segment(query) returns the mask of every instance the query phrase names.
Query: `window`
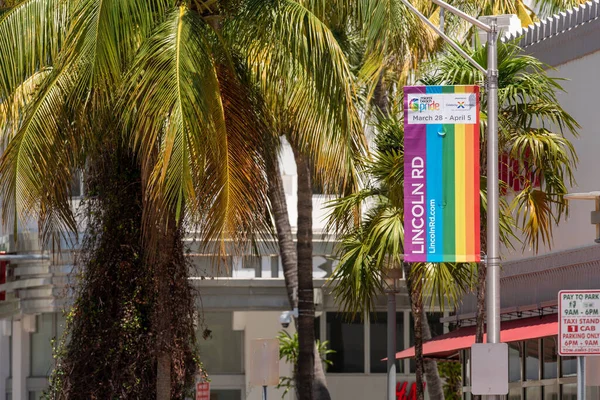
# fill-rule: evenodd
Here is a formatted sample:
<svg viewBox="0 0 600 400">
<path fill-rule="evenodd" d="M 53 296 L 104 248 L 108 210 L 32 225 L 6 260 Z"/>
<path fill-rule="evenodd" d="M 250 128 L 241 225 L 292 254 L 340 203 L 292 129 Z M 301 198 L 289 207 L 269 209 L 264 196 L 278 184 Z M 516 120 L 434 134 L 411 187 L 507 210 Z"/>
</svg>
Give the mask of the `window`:
<svg viewBox="0 0 600 400">
<path fill-rule="evenodd" d="M 204 314 L 204 325 L 200 324 L 197 333 L 200 357 L 209 374 L 237 374 L 243 372 L 243 331 L 233 331 L 233 314 L 230 312 L 208 312 Z"/>
<path fill-rule="evenodd" d="M 577 385 L 575 384 L 566 384 L 562 385 L 562 400 L 577 400 Z"/>
<path fill-rule="evenodd" d="M 470 354 L 470 349 L 466 349 L 460 352 L 462 367 L 462 382 L 463 386 L 469 386 L 471 385 L 470 378 L 471 373 Z"/>
<path fill-rule="evenodd" d="M 521 342 L 508 342 L 509 352 L 509 382 L 516 382 L 521 380 Z"/>
<path fill-rule="evenodd" d="M 558 366 L 557 343 L 557 337 L 555 336 L 553 337 L 547 337 L 542 339 L 543 365 L 543 379 L 555 379 L 558 375 Z"/>
<path fill-rule="evenodd" d="M 525 354 L 526 358 L 525 373 L 526 380 L 540 380 L 539 370 L 540 366 L 539 355 L 539 351 L 538 340 L 527 340 L 525 343 Z"/>
<path fill-rule="evenodd" d="M 241 400 L 242 398 L 241 394 L 241 390 L 234 390 L 226 389 L 228 390 L 218 389 L 213 389 L 215 390 L 211 390 L 210 399 L 211 400 Z"/>
<path fill-rule="evenodd" d="M 49 375 L 53 366 L 52 349 L 51 341 L 54 337 L 53 330 L 53 314 L 46 313 L 41 315 L 36 316 L 36 331 L 31 334 L 31 375 L 41 377 Z"/>
<path fill-rule="evenodd" d="M 532 386 L 534 387 L 529 387 L 525 388 L 525 399 L 528 400 L 537 400 L 541 399 L 542 390 L 541 386 Z"/>
<path fill-rule="evenodd" d="M 577 371 L 577 360 L 575 356 L 562 356 L 561 359 L 561 376 L 564 377 L 572 376 L 576 375 Z"/>
<path fill-rule="evenodd" d="M 326 332 L 330 347 L 335 353 L 329 354 L 328 357 L 334 364 L 328 367 L 328 373 L 364 373 L 364 326 L 358 318 L 350 319 L 350 314 L 344 313 L 326 312 Z"/>
<path fill-rule="evenodd" d="M 31 376 L 36 377 L 42 377 L 49 376 L 54 365 L 53 350 L 52 340 L 59 340 L 62 336 L 66 325 L 64 314 L 60 313 L 45 313 L 40 315 L 36 316 L 36 331 L 30 335 L 31 355 Z"/>
<path fill-rule="evenodd" d="M 319 317 L 315 317 L 314 322 L 315 340 L 321 340 L 320 330 L 321 318 Z"/>
<path fill-rule="evenodd" d="M 83 175 L 81 171 L 75 171 L 72 177 L 71 186 L 70 191 L 71 189 L 71 197 L 82 197 L 84 194 L 84 190 Z"/>
<path fill-rule="evenodd" d="M 543 387 L 543 393 L 544 395 L 543 400 L 558 400 L 558 387 L 555 383 L 554 385 L 550 385 L 546 386 Z"/>
<path fill-rule="evenodd" d="M 515 387 L 513 387 L 509 389 L 508 398 L 508 400 L 520 400 L 522 397 L 522 388 L 519 386 Z"/>
<path fill-rule="evenodd" d="M 370 373 L 387 373 L 387 361 L 380 361 L 387 356 L 387 313 L 383 312 L 379 312 L 370 314 Z M 402 312 L 396 312 L 396 347 L 397 351 L 404 349 L 404 324 Z M 403 373 L 403 362 L 400 360 L 396 360 L 396 373 Z"/>
</svg>

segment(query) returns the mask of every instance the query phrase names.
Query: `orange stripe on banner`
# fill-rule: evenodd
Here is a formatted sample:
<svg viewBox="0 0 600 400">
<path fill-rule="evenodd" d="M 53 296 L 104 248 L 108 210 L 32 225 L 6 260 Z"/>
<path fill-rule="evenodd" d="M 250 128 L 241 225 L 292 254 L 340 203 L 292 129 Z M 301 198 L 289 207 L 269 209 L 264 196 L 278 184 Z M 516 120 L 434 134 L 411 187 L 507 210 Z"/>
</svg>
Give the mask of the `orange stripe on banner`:
<svg viewBox="0 0 600 400">
<path fill-rule="evenodd" d="M 475 223 L 475 186 L 473 170 L 479 168 L 479 164 L 475 162 L 474 153 L 474 142 L 475 126 L 474 124 L 465 125 L 465 209 L 466 235 L 466 254 L 469 260 L 473 260 L 475 257 L 475 235 L 477 231 Z"/>
</svg>

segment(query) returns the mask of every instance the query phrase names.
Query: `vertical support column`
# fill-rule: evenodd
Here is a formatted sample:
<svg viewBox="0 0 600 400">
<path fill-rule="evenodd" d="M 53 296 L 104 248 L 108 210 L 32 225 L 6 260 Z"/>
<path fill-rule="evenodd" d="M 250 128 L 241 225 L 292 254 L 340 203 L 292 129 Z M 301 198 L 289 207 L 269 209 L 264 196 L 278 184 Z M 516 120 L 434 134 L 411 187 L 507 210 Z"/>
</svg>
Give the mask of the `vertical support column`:
<svg viewBox="0 0 600 400">
<path fill-rule="evenodd" d="M 410 346 L 410 329 L 411 331 L 410 322 L 410 313 L 411 313 L 410 309 L 405 309 L 403 312 L 403 330 L 404 340 L 405 346 Z M 407 359 L 402 360 L 404 364 L 403 363 L 403 367 L 404 374 L 411 374 L 410 367 L 410 358 L 405 358 Z"/>
<path fill-rule="evenodd" d="M 387 400 L 396 400 L 396 362 L 395 358 L 396 348 L 396 294 L 391 290 L 388 294 L 387 321 L 387 372 L 388 376 L 387 381 Z"/>
<path fill-rule="evenodd" d="M 26 399 L 28 396 L 26 385 L 26 380 L 29 375 L 30 369 L 30 337 L 31 319 L 36 317 L 25 315 L 19 320 L 14 320 L 12 324 L 12 399 Z"/>
<path fill-rule="evenodd" d="M 490 18 L 490 25 L 491 29 L 487 34 L 488 63 L 487 68 L 488 133 L 487 138 L 487 196 L 488 200 L 487 219 L 487 294 L 486 311 L 487 339 L 488 343 L 500 343 L 500 280 L 499 276 L 500 262 L 499 248 L 500 244 L 499 227 L 499 187 L 498 154 L 498 77 L 497 54 L 497 22 L 495 18 Z M 501 396 L 491 395 L 486 398 L 498 400 Z"/>
<path fill-rule="evenodd" d="M 0 321 L 0 399 L 6 398 L 7 387 L 6 386 L 6 382 L 10 374 L 10 338 L 12 326 L 12 321 L 7 319 Z"/>
</svg>

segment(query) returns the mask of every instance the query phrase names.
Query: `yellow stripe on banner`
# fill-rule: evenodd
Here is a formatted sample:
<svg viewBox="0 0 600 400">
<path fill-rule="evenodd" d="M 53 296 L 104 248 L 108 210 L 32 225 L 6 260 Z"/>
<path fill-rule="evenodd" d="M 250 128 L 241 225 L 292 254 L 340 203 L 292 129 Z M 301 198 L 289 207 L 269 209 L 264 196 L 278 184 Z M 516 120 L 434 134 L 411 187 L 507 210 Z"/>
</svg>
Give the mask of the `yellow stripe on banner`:
<svg viewBox="0 0 600 400">
<path fill-rule="evenodd" d="M 456 253 L 457 257 L 456 261 L 466 261 L 467 256 L 466 252 L 467 248 L 466 216 L 466 161 L 465 124 L 457 124 L 455 127 L 455 198 L 456 196 L 455 211 Z"/>
<path fill-rule="evenodd" d="M 466 211 L 466 133 L 464 124 L 456 124 L 455 129 L 455 205 L 456 259 L 457 262 L 466 261 L 467 257 L 467 252 Z M 455 90 L 458 93 L 464 93 L 465 87 L 456 87 Z"/>
</svg>

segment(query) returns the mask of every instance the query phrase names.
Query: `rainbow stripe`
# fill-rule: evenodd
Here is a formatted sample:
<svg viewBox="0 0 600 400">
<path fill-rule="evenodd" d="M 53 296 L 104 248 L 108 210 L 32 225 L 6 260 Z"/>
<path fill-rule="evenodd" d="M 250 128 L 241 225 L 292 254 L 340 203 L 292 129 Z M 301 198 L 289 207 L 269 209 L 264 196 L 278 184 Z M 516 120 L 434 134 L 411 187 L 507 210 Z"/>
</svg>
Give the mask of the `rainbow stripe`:
<svg viewBox="0 0 600 400">
<path fill-rule="evenodd" d="M 405 192 L 404 198 L 405 230 L 405 260 L 409 262 L 480 262 L 479 131 L 479 88 L 475 86 L 416 86 L 405 88 L 405 130 L 404 134 Z"/>
</svg>

